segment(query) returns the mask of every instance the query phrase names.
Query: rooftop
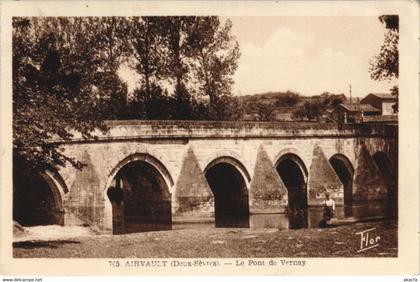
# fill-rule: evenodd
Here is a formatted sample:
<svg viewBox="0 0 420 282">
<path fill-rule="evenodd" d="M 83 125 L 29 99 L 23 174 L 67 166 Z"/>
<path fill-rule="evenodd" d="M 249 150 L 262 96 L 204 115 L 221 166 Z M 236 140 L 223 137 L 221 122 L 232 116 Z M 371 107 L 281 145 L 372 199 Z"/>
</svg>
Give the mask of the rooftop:
<svg viewBox="0 0 420 282">
<path fill-rule="evenodd" d="M 369 93 L 366 97 L 370 95 L 375 96 L 383 100 L 391 101 L 395 101 L 397 98 L 394 96 L 388 93 Z"/>
</svg>

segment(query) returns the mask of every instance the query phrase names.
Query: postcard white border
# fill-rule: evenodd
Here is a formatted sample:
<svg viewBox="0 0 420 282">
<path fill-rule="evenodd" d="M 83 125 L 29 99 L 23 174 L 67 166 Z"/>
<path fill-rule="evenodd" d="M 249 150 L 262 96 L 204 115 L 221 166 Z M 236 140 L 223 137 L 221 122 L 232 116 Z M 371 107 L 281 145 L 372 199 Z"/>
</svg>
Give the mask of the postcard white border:
<svg viewBox="0 0 420 282">
<path fill-rule="evenodd" d="M 0 251 L 0 274 L 39 275 L 189 275 L 357 275 L 372 274 L 381 275 L 398 274 L 413 275 L 419 272 L 419 149 L 419 85 L 418 81 L 419 63 L 418 37 L 419 33 L 419 7 L 417 1 L 275 1 L 243 1 L 208 1 L 204 2 L 182 1 L 142 1 L 113 2 L 109 1 L 75 1 L 59 2 L 55 1 L 11 2 L 2 1 L 1 6 L 1 74 L 0 118 L 1 145 L 0 180 L 0 228 L 1 232 Z M 400 76 L 399 80 L 400 98 L 399 129 L 399 205 L 398 258 L 303 258 L 306 262 L 306 267 L 277 267 L 241 268 L 224 266 L 220 268 L 112 268 L 108 266 L 108 259 L 14 259 L 12 255 L 12 182 L 12 106 L 11 20 L 12 16 L 118 16 L 141 15 L 209 15 L 232 16 L 359 16 L 378 16 L 384 14 L 400 14 Z M 221 263 L 227 259 L 220 259 Z"/>
</svg>

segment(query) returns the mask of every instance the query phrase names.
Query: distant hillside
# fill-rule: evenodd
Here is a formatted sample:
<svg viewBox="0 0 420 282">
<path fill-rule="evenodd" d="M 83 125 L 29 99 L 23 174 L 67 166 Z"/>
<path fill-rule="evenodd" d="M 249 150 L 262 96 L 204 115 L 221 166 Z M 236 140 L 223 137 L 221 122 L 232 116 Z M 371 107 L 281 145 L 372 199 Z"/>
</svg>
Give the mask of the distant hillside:
<svg viewBox="0 0 420 282">
<path fill-rule="evenodd" d="M 268 116 L 262 119 L 271 120 L 282 120 L 287 121 L 292 119 L 292 114 L 295 110 L 297 108 L 307 102 L 319 102 L 325 105 L 325 109 L 332 107 L 347 100 L 345 94 L 334 94 L 326 92 L 319 95 L 311 96 L 302 96 L 297 93 L 290 91 L 284 92 L 269 92 L 242 96 L 238 98 L 244 110 L 244 119 L 251 120 L 261 119 L 261 115 L 264 111 Z"/>
<path fill-rule="evenodd" d="M 258 94 L 246 95 L 240 97 L 240 100 L 244 103 L 250 103 L 255 102 L 267 104 L 283 103 L 289 103 L 289 107 L 295 104 L 295 102 L 293 102 L 299 100 L 299 94 L 289 91 L 285 92 L 270 92 Z"/>
</svg>

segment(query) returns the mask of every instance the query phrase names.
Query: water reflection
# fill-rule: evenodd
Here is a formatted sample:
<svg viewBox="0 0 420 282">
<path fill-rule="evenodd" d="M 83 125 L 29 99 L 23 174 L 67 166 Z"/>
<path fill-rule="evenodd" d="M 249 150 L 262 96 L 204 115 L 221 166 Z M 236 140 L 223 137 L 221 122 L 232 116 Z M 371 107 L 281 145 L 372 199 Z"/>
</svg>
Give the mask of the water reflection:
<svg viewBox="0 0 420 282">
<path fill-rule="evenodd" d="M 325 227 L 325 222 L 323 222 L 323 214 L 324 212 L 323 207 L 310 207 L 305 210 L 296 210 L 281 214 L 273 214 L 251 215 L 250 218 L 250 224 L 251 228 L 268 228 L 289 229 L 312 228 L 316 228 Z M 343 207 L 337 207 L 335 211 L 335 218 L 339 220 L 347 218 L 354 218 L 363 219 L 378 216 L 392 216 L 392 215 L 383 204 L 370 203 L 369 205 L 355 205 Z"/>
<path fill-rule="evenodd" d="M 266 214 L 254 214 L 249 216 L 249 227 L 254 229 L 263 228 L 288 229 L 317 228 L 322 227 L 323 213 L 323 207 L 309 207 L 308 209 L 295 211 L 286 213 Z M 361 219 L 378 216 L 392 216 L 386 206 L 382 204 L 370 203 L 369 205 L 363 204 L 342 207 L 337 207 L 335 211 L 335 218 L 339 220 L 343 219 L 356 218 Z M 173 229 L 202 228 L 215 228 L 215 222 L 204 222 L 202 223 L 198 223 L 182 224 L 178 223 L 173 226 Z"/>
</svg>

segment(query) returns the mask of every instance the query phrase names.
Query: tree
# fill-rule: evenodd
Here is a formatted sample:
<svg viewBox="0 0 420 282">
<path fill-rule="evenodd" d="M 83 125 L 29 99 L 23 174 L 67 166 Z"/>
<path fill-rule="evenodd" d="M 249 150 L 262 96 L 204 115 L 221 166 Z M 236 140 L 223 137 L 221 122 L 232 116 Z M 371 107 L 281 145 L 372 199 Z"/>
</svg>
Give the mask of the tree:
<svg viewBox="0 0 420 282">
<path fill-rule="evenodd" d="M 217 120 L 242 120 L 244 113 L 244 108 L 238 97 L 234 97 L 229 94 L 225 94 L 227 95 L 222 95 L 217 98 L 217 102 L 212 105 L 210 104 L 208 107 L 211 112 L 207 115 L 205 119 L 209 119 L 209 118 Z"/>
<path fill-rule="evenodd" d="M 384 36 L 384 41 L 379 52 L 379 54 L 375 55 L 373 59 L 370 63 L 370 67 L 369 71 L 372 79 L 380 81 L 383 80 L 387 80 L 398 79 L 399 75 L 399 51 L 398 47 L 399 37 L 399 15 L 384 15 L 379 17 L 379 19 L 385 26 L 387 30 Z M 397 97 L 397 101 L 398 99 L 398 86 L 394 86 L 391 90 L 391 94 Z M 398 111 L 398 101 L 394 110 Z"/>
<path fill-rule="evenodd" d="M 375 80 L 386 80 L 394 78 L 398 78 L 399 72 L 398 64 L 399 56 L 398 47 L 399 33 L 398 18 L 397 14 L 392 16 L 380 16 L 379 20 L 386 25 L 387 30 L 385 34 L 384 41 L 381 47 L 379 54 L 375 55 L 371 62 L 370 71 L 371 78 Z"/>
<path fill-rule="evenodd" d="M 194 113 L 193 103 L 195 102 L 191 92 L 187 87 L 189 80 L 189 63 L 190 57 L 188 43 L 188 38 L 191 27 L 194 21 L 194 17 L 180 16 L 172 16 L 168 17 L 160 17 L 160 30 L 162 33 L 166 47 L 166 51 L 164 55 L 161 59 L 164 64 L 163 70 L 164 77 L 173 81 L 174 85 L 174 92 L 175 104 L 173 118 L 178 119 L 190 119 L 194 118 Z"/>
<path fill-rule="evenodd" d="M 337 106 L 343 103 L 343 101 L 344 103 L 346 99 L 344 95 L 345 94 L 340 94 L 342 95 L 333 95 L 335 96 L 331 97 L 330 104 L 334 109 L 338 107 Z"/>
<path fill-rule="evenodd" d="M 102 120 L 129 118 L 162 119 L 234 119 L 240 115 L 238 100 L 231 96 L 232 75 L 236 69 L 239 50 L 236 40 L 231 34 L 231 22 L 221 25 L 217 17 L 140 17 L 127 18 L 111 17 L 71 17 L 13 18 L 13 116 L 14 158 L 34 168 L 39 169 L 57 165 L 64 165 L 68 162 L 79 168 L 83 164 L 65 155 L 57 145 L 47 141 L 54 137 L 65 141 L 73 137 L 71 132 L 78 131 L 85 138 L 92 137 L 91 132 L 97 128 L 107 130 Z M 134 93 L 134 101 L 128 103 L 128 92 L 126 83 L 122 82 L 118 74 L 121 65 L 131 60 L 135 57 L 135 68 L 141 77 L 140 86 Z"/>
<path fill-rule="evenodd" d="M 135 108 L 136 113 L 134 118 L 149 119 L 155 120 L 160 119 L 169 119 L 172 115 L 174 100 L 172 97 L 169 97 L 168 93 L 158 86 L 152 84 L 149 86 L 149 90 L 141 87 L 134 90 L 134 96 L 137 97 Z"/>
<path fill-rule="evenodd" d="M 286 91 L 288 92 L 282 93 L 281 93 L 282 95 L 278 97 L 277 101 L 275 102 L 275 106 L 278 107 L 291 107 L 297 104 L 299 100 L 299 94 L 293 92 L 289 90 Z"/>
<path fill-rule="evenodd" d="M 318 101 L 314 101 L 312 102 L 306 101 L 303 105 L 296 108 L 294 112 L 292 113 L 292 117 L 293 119 L 302 120 L 306 119 L 306 120 L 310 121 L 314 120 L 319 121 L 320 118 L 323 112 L 323 107 L 322 102 Z"/>
<path fill-rule="evenodd" d="M 262 121 L 271 121 L 275 120 L 275 115 L 274 106 L 270 104 L 266 104 L 260 103 L 257 106 L 257 120 Z"/>
<path fill-rule="evenodd" d="M 126 18 L 120 17 L 90 17 L 81 19 L 89 25 L 89 29 L 85 33 L 85 40 L 90 40 L 89 45 L 92 49 L 93 60 L 97 67 L 95 74 L 95 79 L 92 81 L 97 89 L 96 93 L 102 97 L 102 110 L 106 119 L 117 119 L 126 118 L 126 112 L 125 110 L 127 102 L 127 84 L 121 81 L 117 73 L 122 63 L 124 63 L 130 55 L 131 49 L 128 43 L 129 38 L 128 33 L 130 29 L 129 22 Z"/>
<path fill-rule="evenodd" d="M 343 94 L 335 94 L 327 92 L 323 92 L 320 96 L 321 97 L 324 108 L 330 107 L 330 108 L 334 109 L 339 105 L 343 103 L 346 99 L 345 95 Z"/>
<path fill-rule="evenodd" d="M 64 165 L 68 162 L 78 168 L 82 168 L 82 163 L 65 155 L 56 145 L 48 141 L 53 137 L 68 141 L 72 136 L 71 131 L 79 131 L 84 138 L 92 137 L 91 132 L 97 128 L 106 131 L 103 121 L 106 117 L 111 98 L 103 90 L 109 88 L 120 89 L 125 87 L 120 84 L 114 72 L 117 65 L 113 63 L 116 58 L 111 48 L 106 50 L 102 40 L 107 37 L 97 28 L 101 23 L 101 19 L 85 18 L 13 18 L 13 156 L 16 163 L 22 164 L 26 167 L 39 170 L 58 165 Z M 115 33 L 115 40 L 121 38 Z M 110 81 L 117 82 L 111 86 Z"/>
<path fill-rule="evenodd" d="M 398 86 L 394 86 L 390 89 L 391 95 L 392 95 L 396 97 L 397 99 L 397 101 L 392 107 L 395 113 L 397 113 L 399 109 L 398 102 L 399 90 Z"/>
<path fill-rule="evenodd" d="M 134 98 L 138 115 L 134 116 L 138 118 L 150 118 L 150 116 L 160 115 L 168 111 L 152 113 L 150 110 L 146 111 L 149 107 L 143 103 L 155 103 L 163 102 L 162 97 L 163 90 L 158 84 L 161 77 L 165 74 L 164 67 L 164 50 L 165 52 L 164 40 L 161 28 L 161 19 L 158 17 L 134 17 L 130 19 L 130 38 L 129 42 L 132 48 L 133 55 L 135 59 L 135 69 L 140 76 L 140 87 L 135 92 Z M 165 116 L 162 118 L 169 118 L 169 116 Z M 156 97 L 155 102 L 151 101 Z M 156 107 L 151 107 L 151 109 L 156 109 Z M 163 106 L 167 106 L 165 103 Z"/>
<path fill-rule="evenodd" d="M 168 97 L 172 110 L 167 118 L 180 119 L 222 119 L 231 118 L 232 109 L 227 106 L 235 101 L 231 97 L 231 87 L 233 83 L 232 77 L 237 68 L 237 61 L 239 57 L 239 49 L 237 41 L 231 34 L 232 23 L 228 21 L 222 26 L 218 17 L 149 17 L 133 18 L 131 27 L 132 31 L 132 45 L 137 63 L 135 68 L 141 77 L 139 91 L 136 91 L 136 95 L 146 95 L 150 101 L 155 96 L 150 94 L 151 89 L 163 88 L 159 85 L 173 85 L 173 94 Z M 139 101 L 143 100 L 142 96 L 135 98 Z"/>
<path fill-rule="evenodd" d="M 232 94 L 231 92 L 233 83 L 232 77 L 238 67 L 237 62 L 240 56 L 239 45 L 235 38 L 231 33 L 232 27 L 232 23 L 229 19 L 222 26 L 218 17 L 196 17 L 190 31 L 188 38 L 188 43 L 189 53 L 195 62 L 191 67 L 197 81 L 197 92 L 209 98 L 210 114 L 210 118 L 215 119 L 226 119 L 225 115 L 227 102 Z"/>
</svg>

